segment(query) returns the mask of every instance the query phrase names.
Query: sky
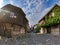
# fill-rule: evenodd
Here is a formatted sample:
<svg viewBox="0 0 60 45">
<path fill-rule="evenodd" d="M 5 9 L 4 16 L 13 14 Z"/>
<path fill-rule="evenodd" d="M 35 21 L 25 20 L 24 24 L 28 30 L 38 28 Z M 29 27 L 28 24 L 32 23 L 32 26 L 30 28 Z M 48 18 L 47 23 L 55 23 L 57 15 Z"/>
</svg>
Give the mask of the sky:
<svg viewBox="0 0 60 45">
<path fill-rule="evenodd" d="M 60 5 L 60 0 L 0 0 L 0 8 L 4 6 L 4 5 L 11 4 L 18 7 L 22 8 L 22 9 L 26 15 L 27 20 L 28 19 L 30 27 L 31 26 L 37 24 L 40 19 L 47 13 L 54 4 L 56 4 Z"/>
</svg>

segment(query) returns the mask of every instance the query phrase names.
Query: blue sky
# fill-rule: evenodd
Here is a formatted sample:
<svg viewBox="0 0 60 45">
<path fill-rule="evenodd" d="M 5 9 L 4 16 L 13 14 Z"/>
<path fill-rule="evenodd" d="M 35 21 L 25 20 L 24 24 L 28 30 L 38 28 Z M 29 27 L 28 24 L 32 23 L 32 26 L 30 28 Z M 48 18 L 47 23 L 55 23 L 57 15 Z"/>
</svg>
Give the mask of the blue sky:
<svg viewBox="0 0 60 45">
<path fill-rule="evenodd" d="M 60 0 L 0 0 L 0 8 L 4 6 L 4 5 L 11 4 L 16 6 L 22 8 L 26 15 L 26 17 L 29 21 L 30 26 L 38 23 L 39 20 L 43 17 L 46 12 L 48 12 L 48 11 L 55 3 L 60 5 Z"/>
</svg>

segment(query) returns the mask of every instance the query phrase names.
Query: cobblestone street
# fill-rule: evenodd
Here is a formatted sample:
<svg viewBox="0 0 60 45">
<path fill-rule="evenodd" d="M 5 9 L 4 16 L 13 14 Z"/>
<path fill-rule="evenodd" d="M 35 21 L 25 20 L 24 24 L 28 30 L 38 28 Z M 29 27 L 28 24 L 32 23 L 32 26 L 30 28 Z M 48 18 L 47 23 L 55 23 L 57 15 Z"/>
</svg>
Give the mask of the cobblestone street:
<svg viewBox="0 0 60 45">
<path fill-rule="evenodd" d="M 32 34 L 28 34 L 21 36 L 23 37 L 13 38 L 8 38 L 10 39 L 6 38 L 2 38 L 0 41 L 0 45 L 60 45 L 60 37 L 59 36 L 55 36 L 47 34 L 41 34 L 43 35 L 36 34 L 30 33 Z"/>
</svg>

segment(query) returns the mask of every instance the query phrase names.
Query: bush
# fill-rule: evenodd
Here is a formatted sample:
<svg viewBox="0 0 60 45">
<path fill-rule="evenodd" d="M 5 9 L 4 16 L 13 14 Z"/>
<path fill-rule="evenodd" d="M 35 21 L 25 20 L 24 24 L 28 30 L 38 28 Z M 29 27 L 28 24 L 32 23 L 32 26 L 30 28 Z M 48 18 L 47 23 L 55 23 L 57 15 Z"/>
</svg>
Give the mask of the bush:
<svg viewBox="0 0 60 45">
<path fill-rule="evenodd" d="M 40 28 L 40 24 L 39 26 L 38 24 L 36 29 L 35 27 L 36 33 L 40 32 L 41 26 Z"/>
</svg>

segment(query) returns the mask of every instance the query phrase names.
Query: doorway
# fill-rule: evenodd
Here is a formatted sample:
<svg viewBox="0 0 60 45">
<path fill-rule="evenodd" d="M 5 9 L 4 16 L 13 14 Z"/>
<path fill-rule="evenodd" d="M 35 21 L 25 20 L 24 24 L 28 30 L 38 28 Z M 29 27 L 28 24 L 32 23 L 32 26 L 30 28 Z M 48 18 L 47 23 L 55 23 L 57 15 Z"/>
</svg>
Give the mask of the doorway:
<svg viewBox="0 0 60 45">
<path fill-rule="evenodd" d="M 51 27 L 47 27 L 47 33 L 50 34 L 51 32 Z"/>
</svg>

